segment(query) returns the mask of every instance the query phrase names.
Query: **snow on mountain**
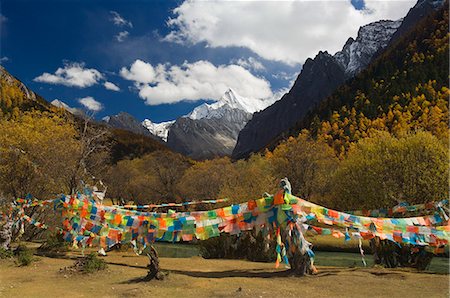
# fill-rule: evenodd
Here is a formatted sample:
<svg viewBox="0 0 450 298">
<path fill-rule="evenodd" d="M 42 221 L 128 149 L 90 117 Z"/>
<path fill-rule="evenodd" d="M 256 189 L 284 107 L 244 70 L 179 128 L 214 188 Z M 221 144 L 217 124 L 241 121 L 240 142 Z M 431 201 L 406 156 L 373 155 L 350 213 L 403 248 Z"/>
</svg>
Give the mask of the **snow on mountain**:
<svg viewBox="0 0 450 298">
<path fill-rule="evenodd" d="M 159 137 L 164 141 L 167 142 L 168 135 L 170 128 L 175 121 L 176 120 L 158 123 L 154 123 L 150 120 L 149 119 L 145 119 L 142 123 L 143 126 L 150 131 L 150 133 Z"/>
<path fill-rule="evenodd" d="M 274 102 L 270 100 L 263 100 L 259 99 L 247 98 L 240 96 L 237 92 L 230 88 L 229 88 L 221 98 L 216 102 L 209 104 L 205 103 L 195 108 L 192 112 L 185 116 L 191 119 L 196 120 L 202 119 L 221 118 L 226 114 L 225 111 L 236 109 L 252 114 L 256 112 L 264 109 Z"/>
<path fill-rule="evenodd" d="M 75 108 L 70 107 L 70 106 L 63 102 L 57 99 L 56 99 L 52 101 L 51 100 L 51 104 L 56 107 L 61 108 L 66 110 L 72 114 L 77 115 L 81 115 L 83 114 L 82 110 Z"/>
<path fill-rule="evenodd" d="M 392 36 L 401 24 L 404 19 L 400 19 L 396 21 L 386 20 L 377 21 L 364 26 L 360 27 L 356 40 L 352 38 L 349 38 L 341 51 L 337 52 L 334 57 L 341 65 L 345 70 L 346 75 L 350 77 L 358 73 L 369 64 L 374 54 L 387 46 Z"/>
<path fill-rule="evenodd" d="M 198 106 L 188 114 L 182 117 L 185 118 L 189 118 L 193 120 L 208 119 L 222 119 L 229 122 L 240 121 L 242 112 L 250 114 L 250 115 L 265 108 L 273 103 L 273 101 L 248 98 L 240 96 L 237 92 L 230 88 L 224 94 L 218 101 L 211 104 L 204 103 Z M 155 135 L 167 142 L 168 134 L 171 127 L 176 121 L 170 121 L 158 123 L 154 123 L 149 119 L 145 119 L 142 123 L 142 125 Z"/>
</svg>

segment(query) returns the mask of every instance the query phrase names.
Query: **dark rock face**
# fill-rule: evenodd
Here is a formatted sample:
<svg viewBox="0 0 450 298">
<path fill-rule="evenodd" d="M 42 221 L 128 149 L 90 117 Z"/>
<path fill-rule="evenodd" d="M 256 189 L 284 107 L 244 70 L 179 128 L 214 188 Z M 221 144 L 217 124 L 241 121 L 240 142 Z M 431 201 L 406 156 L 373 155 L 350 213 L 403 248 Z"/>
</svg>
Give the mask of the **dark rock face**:
<svg viewBox="0 0 450 298">
<path fill-rule="evenodd" d="M 237 144 L 233 152 L 233 158 L 241 158 L 247 156 L 251 153 L 259 150 L 265 146 L 277 136 L 292 126 L 300 119 L 305 116 L 307 112 L 328 96 L 345 81 L 345 70 L 335 58 L 326 52 L 320 52 L 315 58 L 306 60 L 302 70 L 291 90 L 278 101 L 261 112 L 255 113 L 251 119 L 240 133 Z"/>
<path fill-rule="evenodd" d="M 169 132 L 167 144 L 173 150 L 195 159 L 202 159 L 211 158 L 217 156 L 225 156 L 231 154 L 236 142 L 239 132 L 251 117 L 251 114 L 241 110 L 233 109 L 225 111 L 223 116 L 219 118 L 213 118 L 193 119 L 186 117 L 179 118 L 171 127 Z"/>
<path fill-rule="evenodd" d="M 111 116 L 106 117 L 102 120 L 109 126 L 115 128 L 126 130 L 134 133 L 143 135 L 151 137 L 151 138 L 160 140 L 159 138 L 152 134 L 135 118 L 131 115 L 125 112 L 120 112 L 119 114 Z"/>
</svg>

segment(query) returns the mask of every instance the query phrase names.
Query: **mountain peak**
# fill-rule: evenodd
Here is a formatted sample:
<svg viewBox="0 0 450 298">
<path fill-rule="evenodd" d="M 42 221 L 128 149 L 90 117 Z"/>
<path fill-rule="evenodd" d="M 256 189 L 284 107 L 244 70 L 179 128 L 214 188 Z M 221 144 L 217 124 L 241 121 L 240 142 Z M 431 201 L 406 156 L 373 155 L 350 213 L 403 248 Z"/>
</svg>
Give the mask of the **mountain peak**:
<svg viewBox="0 0 450 298">
<path fill-rule="evenodd" d="M 231 103 L 236 103 L 240 100 L 237 99 L 240 97 L 232 88 L 228 88 L 228 89 L 224 94 L 219 100 L 218 102 Z"/>
<path fill-rule="evenodd" d="M 154 123 L 149 119 L 145 119 L 142 123 L 143 126 L 151 133 L 159 137 L 165 142 L 167 142 L 169 131 L 170 128 L 175 121 L 173 121 L 175 120 L 158 123 Z"/>
<path fill-rule="evenodd" d="M 333 56 L 344 69 L 347 76 L 351 77 L 358 73 L 369 64 L 374 54 L 387 46 L 393 35 L 402 23 L 403 19 L 400 19 L 395 21 L 387 20 L 382 20 L 370 23 L 359 28 L 357 38 L 355 39 L 349 38 L 341 51 L 338 52 Z"/>
<path fill-rule="evenodd" d="M 58 99 L 56 99 L 50 102 L 53 106 L 64 109 L 72 114 L 81 116 L 84 115 L 83 111 L 79 109 L 71 107 L 62 101 Z"/>
<path fill-rule="evenodd" d="M 114 115 L 106 116 L 101 119 L 111 127 L 122 129 L 130 131 L 134 133 L 148 136 L 152 136 L 142 125 L 137 119 L 130 114 L 126 112 L 119 112 L 118 114 Z"/>
<path fill-rule="evenodd" d="M 252 98 L 247 98 L 240 95 L 232 88 L 228 88 L 219 100 L 211 104 L 205 103 L 197 107 L 190 113 L 186 117 L 196 120 L 204 118 L 210 119 L 211 118 L 219 118 L 223 117 L 225 110 L 232 110 L 236 109 L 251 114 L 264 109 L 268 106 L 274 102 L 269 100 L 264 100 Z"/>
</svg>

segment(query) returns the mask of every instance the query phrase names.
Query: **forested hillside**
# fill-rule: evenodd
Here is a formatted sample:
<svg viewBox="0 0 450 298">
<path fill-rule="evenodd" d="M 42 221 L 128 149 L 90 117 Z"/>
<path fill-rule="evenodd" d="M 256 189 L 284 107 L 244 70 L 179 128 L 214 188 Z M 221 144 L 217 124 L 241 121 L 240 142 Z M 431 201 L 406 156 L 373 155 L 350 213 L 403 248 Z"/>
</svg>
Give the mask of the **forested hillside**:
<svg viewBox="0 0 450 298">
<path fill-rule="evenodd" d="M 33 112 L 35 114 L 43 113 L 49 117 L 56 116 L 62 119 L 67 123 L 74 126 L 81 135 L 85 125 L 87 115 L 74 115 L 64 109 L 52 105 L 43 98 L 28 88 L 20 81 L 8 73 L 5 69 L 0 66 L 0 120 L 3 119 L 4 121 L 13 120 L 18 118 L 25 113 Z M 89 125 L 106 131 L 105 146 L 109 148 L 110 153 L 109 160 L 112 164 L 120 160 L 139 157 L 157 150 L 169 150 L 163 144 L 148 136 L 146 136 L 121 129 L 107 128 L 102 124 L 90 121 Z"/>
<path fill-rule="evenodd" d="M 363 138 L 370 136 L 376 131 L 386 131 L 398 137 L 408 132 L 419 130 L 429 131 L 440 139 L 448 139 L 448 67 L 449 63 L 448 2 L 442 9 L 430 15 L 419 23 L 416 27 L 383 54 L 362 73 L 341 87 L 303 120 L 283 136 L 296 134 L 303 129 L 308 129 L 312 137 L 324 139 L 335 151 L 339 157 L 349 149 L 351 144 Z"/>
</svg>

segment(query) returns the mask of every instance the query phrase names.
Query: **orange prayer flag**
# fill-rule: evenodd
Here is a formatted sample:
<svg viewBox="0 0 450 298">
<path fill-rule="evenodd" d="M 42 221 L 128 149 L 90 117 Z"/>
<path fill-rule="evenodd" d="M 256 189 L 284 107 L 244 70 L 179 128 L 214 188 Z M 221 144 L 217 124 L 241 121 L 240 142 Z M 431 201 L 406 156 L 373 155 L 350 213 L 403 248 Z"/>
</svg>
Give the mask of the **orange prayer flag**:
<svg viewBox="0 0 450 298">
<path fill-rule="evenodd" d="M 114 224 L 119 225 L 122 221 L 122 216 L 120 214 L 116 214 L 114 218 Z"/>
<path fill-rule="evenodd" d="M 274 203 L 272 204 L 276 205 L 280 205 L 285 203 L 284 198 L 284 190 L 280 190 L 275 194 L 274 199 Z"/>
<path fill-rule="evenodd" d="M 254 201 L 256 200 L 251 200 L 249 201 L 248 202 L 248 210 L 252 210 L 256 208 L 257 206 L 256 202 Z"/>
<path fill-rule="evenodd" d="M 374 235 L 370 232 L 360 232 L 361 235 L 364 240 L 368 240 L 374 238 Z"/>
</svg>

